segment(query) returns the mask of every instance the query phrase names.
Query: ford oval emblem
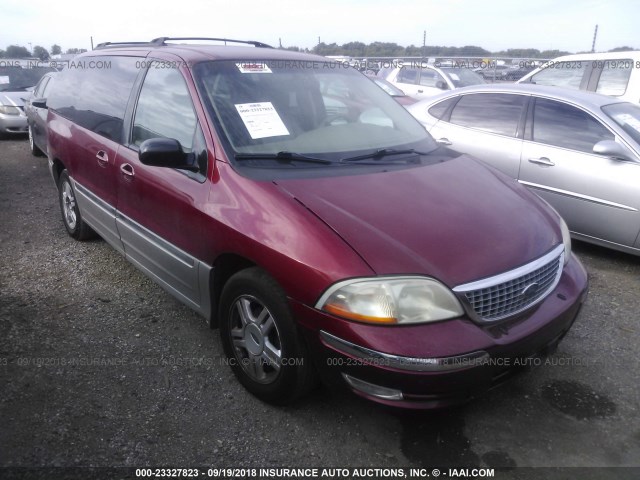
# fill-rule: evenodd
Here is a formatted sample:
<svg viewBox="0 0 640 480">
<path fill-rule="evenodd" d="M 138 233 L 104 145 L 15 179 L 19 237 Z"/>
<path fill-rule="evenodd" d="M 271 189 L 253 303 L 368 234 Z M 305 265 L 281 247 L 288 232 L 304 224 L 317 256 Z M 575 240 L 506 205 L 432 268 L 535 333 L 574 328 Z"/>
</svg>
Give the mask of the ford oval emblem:
<svg viewBox="0 0 640 480">
<path fill-rule="evenodd" d="M 520 292 L 520 296 L 527 298 L 525 299 L 530 299 L 534 297 L 538 292 L 540 285 L 536 282 L 535 282 L 528 285 Z"/>
</svg>

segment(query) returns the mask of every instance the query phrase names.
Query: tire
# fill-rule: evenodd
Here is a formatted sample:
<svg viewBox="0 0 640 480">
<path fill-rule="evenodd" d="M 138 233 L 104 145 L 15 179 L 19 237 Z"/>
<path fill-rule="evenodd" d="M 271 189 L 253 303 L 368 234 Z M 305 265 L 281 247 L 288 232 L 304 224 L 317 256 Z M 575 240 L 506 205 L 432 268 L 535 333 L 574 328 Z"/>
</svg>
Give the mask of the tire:
<svg viewBox="0 0 640 480">
<path fill-rule="evenodd" d="M 39 157 L 43 157 L 44 155 L 43 151 L 38 147 L 36 145 L 34 141 L 32 129 L 32 125 L 28 125 L 28 135 L 30 151 L 33 156 Z"/>
<path fill-rule="evenodd" d="M 253 267 L 237 273 L 230 278 L 223 289 L 220 305 L 220 334 L 224 350 L 234 373 L 242 385 L 251 393 L 260 399 L 271 404 L 282 405 L 290 403 L 309 392 L 316 383 L 315 371 L 310 361 L 306 346 L 300 337 L 291 313 L 285 293 L 273 278 L 260 268 Z"/>
<path fill-rule="evenodd" d="M 95 233 L 82 219 L 76 200 L 75 192 L 69 177 L 67 170 L 63 170 L 59 177 L 58 186 L 58 194 L 62 217 L 63 222 L 69 235 L 73 238 L 80 241 L 89 239 L 94 237 Z"/>
</svg>

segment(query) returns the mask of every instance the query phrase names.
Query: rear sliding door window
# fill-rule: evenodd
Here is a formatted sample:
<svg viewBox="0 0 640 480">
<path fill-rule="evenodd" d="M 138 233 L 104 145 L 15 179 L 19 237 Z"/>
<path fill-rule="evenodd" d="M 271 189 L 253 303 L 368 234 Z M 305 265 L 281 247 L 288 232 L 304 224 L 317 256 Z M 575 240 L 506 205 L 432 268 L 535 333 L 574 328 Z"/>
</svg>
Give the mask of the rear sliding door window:
<svg viewBox="0 0 640 480">
<path fill-rule="evenodd" d="M 126 108 L 132 88 L 139 71 L 139 57 L 122 57 L 101 56 L 97 57 L 83 57 L 70 62 L 69 66 L 56 77 L 56 86 L 52 91 L 47 106 L 77 124 L 94 132 L 119 143 L 123 142 L 123 121 Z"/>
<path fill-rule="evenodd" d="M 526 102 L 526 97 L 521 95 L 497 94 L 471 94 L 463 96 L 454 107 L 451 113 L 450 122 L 457 125 L 473 128 L 497 134 L 515 137 L 518 125 Z"/>
</svg>

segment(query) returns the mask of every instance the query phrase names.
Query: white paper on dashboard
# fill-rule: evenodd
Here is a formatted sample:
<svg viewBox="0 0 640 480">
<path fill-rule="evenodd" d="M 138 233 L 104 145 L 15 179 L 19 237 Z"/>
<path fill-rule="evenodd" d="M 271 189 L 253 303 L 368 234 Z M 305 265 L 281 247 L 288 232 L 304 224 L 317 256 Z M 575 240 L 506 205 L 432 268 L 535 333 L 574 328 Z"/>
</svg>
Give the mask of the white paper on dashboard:
<svg viewBox="0 0 640 480">
<path fill-rule="evenodd" d="M 252 139 L 258 139 L 276 136 L 289 135 L 289 133 L 278 113 L 271 102 L 261 102 L 257 103 L 234 104 Z"/>
</svg>

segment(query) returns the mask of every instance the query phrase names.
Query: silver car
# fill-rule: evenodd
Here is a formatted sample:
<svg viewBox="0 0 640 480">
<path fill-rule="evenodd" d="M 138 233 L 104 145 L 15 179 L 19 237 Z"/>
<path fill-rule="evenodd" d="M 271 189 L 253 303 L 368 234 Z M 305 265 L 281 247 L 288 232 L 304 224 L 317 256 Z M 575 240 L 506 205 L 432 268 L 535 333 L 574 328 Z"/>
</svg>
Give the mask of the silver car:
<svg viewBox="0 0 640 480">
<path fill-rule="evenodd" d="M 55 69 L 47 67 L 32 67 L 24 68 L 18 65 L 14 65 L 11 61 L 3 61 L 0 67 L 0 136 L 6 136 L 14 134 L 22 134 L 27 133 L 28 129 L 27 124 L 27 118 L 24 111 L 24 106 L 25 100 L 31 96 L 33 88 L 39 81 L 45 73 L 54 72 Z"/>
<path fill-rule="evenodd" d="M 439 143 L 461 153 L 470 154 L 488 163 L 532 189 L 555 208 L 565 218 L 574 238 L 634 254 L 640 256 L 640 106 L 607 96 L 546 86 L 522 84 L 503 84 L 462 88 L 407 107 Z"/>
</svg>

